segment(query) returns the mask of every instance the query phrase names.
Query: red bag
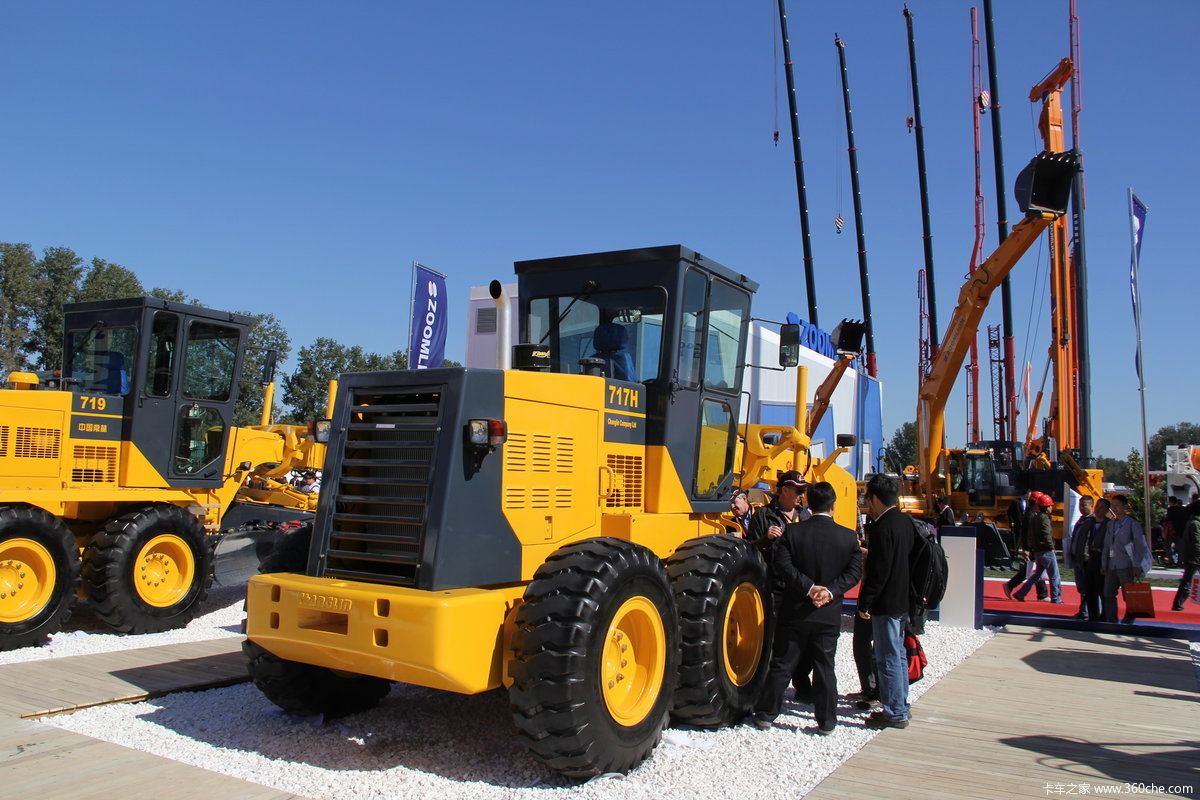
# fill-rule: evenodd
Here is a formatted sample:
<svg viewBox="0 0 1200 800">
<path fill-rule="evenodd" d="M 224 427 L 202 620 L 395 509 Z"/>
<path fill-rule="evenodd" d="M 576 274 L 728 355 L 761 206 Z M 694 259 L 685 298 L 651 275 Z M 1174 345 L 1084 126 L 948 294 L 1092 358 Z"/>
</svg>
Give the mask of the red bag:
<svg viewBox="0 0 1200 800">
<path fill-rule="evenodd" d="M 928 662 L 927 658 L 918 638 L 913 633 L 906 633 L 904 642 L 908 663 L 908 676 L 910 684 L 922 679 L 924 669 Z"/>
<path fill-rule="evenodd" d="M 1154 618 L 1155 614 L 1151 584 L 1138 581 L 1122 584 L 1122 591 L 1126 605 L 1126 617 Z"/>
</svg>

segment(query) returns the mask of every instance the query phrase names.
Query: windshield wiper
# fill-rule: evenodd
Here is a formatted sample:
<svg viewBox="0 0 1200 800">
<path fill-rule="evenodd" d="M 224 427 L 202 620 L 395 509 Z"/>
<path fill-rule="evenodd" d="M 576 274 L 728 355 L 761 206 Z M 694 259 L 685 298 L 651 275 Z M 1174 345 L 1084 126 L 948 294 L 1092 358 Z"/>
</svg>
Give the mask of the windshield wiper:
<svg viewBox="0 0 1200 800">
<path fill-rule="evenodd" d="M 568 305 L 549 328 L 542 338 L 538 343 L 539 345 L 544 344 L 547 338 L 558 329 L 560 325 L 572 308 L 579 300 L 589 298 L 594 291 L 599 287 L 595 281 L 589 280 L 584 286 L 579 294 L 575 295 Z"/>
</svg>

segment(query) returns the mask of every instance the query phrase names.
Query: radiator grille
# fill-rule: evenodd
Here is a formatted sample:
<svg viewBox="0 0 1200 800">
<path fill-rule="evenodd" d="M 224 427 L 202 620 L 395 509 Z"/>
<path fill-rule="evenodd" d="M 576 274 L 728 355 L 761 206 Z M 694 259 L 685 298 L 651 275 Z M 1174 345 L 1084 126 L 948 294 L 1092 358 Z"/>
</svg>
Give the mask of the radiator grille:
<svg viewBox="0 0 1200 800">
<path fill-rule="evenodd" d="M 340 475 L 336 476 L 334 508 L 331 516 L 325 576 L 409 586 L 416 584 L 426 530 L 429 492 L 440 425 L 441 392 L 431 387 L 380 388 L 351 389 L 349 403 L 352 409 L 343 447 Z"/>
<path fill-rule="evenodd" d="M 73 450 L 73 460 L 71 476 L 71 480 L 75 482 L 94 483 L 112 483 L 116 482 L 117 462 L 117 451 L 116 447 L 98 446 L 82 446 L 76 445 Z"/>
<path fill-rule="evenodd" d="M 58 459 L 60 450 L 61 430 L 46 428 L 16 427 L 14 456 L 20 458 L 49 459 Z"/>
<path fill-rule="evenodd" d="M 607 459 L 607 465 L 614 473 L 612 494 L 605 501 L 605 507 L 637 507 L 643 504 L 644 469 L 643 458 L 639 456 L 609 455 Z"/>
<path fill-rule="evenodd" d="M 9 426 L 0 426 L 0 457 L 4 457 L 8 455 Z"/>
</svg>

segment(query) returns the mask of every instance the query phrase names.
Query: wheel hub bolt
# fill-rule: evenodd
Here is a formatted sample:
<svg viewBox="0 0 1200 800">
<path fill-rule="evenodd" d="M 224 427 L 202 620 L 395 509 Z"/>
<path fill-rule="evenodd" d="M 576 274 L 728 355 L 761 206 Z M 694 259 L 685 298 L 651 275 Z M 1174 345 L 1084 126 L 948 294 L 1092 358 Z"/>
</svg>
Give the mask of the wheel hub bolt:
<svg viewBox="0 0 1200 800">
<path fill-rule="evenodd" d="M 608 688 L 613 689 L 615 686 L 615 681 L 611 680 L 608 683 Z"/>
</svg>

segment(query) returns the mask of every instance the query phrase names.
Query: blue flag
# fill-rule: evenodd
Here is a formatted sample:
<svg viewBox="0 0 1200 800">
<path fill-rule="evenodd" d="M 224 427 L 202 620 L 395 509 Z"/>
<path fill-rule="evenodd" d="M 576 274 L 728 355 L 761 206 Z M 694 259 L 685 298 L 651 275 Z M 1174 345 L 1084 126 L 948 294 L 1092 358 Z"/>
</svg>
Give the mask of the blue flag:
<svg viewBox="0 0 1200 800">
<path fill-rule="evenodd" d="M 409 356 L 409 367 L 416 369 L 438 368 L 443 364 L 447 327 L 447 298 L 445 276 L 419 264 L 415 264 L 415 282 Z"/>
<path fill-rule="evenodd" d="M 1142 372 L 1140 344 L 1140 306 L 1138 294 L 1138 274 L 1140 258 L 1140 252 L 1147 211 L 1145 204 L 1134 194 L 1130 191 L 1130 203 L 1132 243 L 1131 266 L 1130 270 L 1131 292 L 1135 322 L 1138 335 L 1139 349 L 1135 357 L 1135 369 L 1140 380 Z"/>
</svg>

